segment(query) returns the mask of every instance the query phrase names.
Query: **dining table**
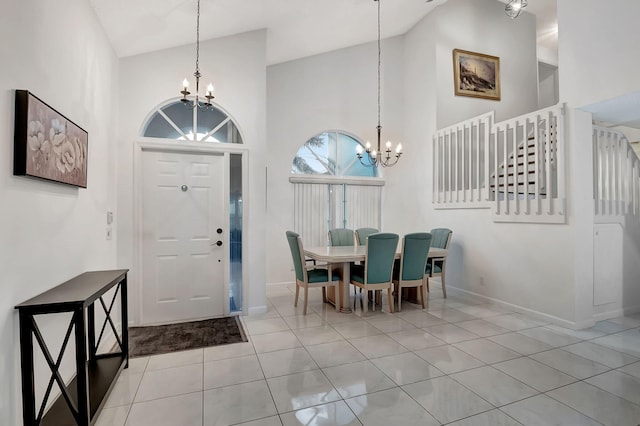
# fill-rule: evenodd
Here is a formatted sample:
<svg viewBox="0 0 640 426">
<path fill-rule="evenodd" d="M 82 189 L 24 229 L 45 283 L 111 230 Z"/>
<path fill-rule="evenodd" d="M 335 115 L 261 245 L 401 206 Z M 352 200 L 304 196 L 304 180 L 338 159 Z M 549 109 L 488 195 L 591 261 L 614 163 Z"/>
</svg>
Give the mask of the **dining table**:
<svg viewBox="0 0 640 426">
<path fill-rule="evenodd" d="M 339 283 L 338 296 L 334 303 L 339 304 L 340 312 L 345 313 L 351 313 L 352 311 L 349 303 L 344 303 L 349 300 L 350 268 L 352 262 L 364 262 L 366 255 L 366 246 L 362 245 L 355 245 L 353 246 L 325 246 L 304 248 L 304 253 L 306 258 L 332 265 L 342 265 L 342 278 Z M 432 246 L 429 250 L 428 257 L 446 258 L 449 250 Z M 401 250 L 396 250 L 395 259 L 401 258 Z"/>
</svg>

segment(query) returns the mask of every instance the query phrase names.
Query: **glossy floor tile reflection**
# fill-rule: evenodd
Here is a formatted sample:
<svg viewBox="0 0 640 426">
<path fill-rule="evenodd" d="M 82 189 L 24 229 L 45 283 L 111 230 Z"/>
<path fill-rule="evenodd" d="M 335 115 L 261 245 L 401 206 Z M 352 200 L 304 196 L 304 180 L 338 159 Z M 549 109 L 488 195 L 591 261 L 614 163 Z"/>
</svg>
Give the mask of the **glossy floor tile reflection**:
<svg viewBox="0 0 640 426">
<path fill-rule="evenodd" d="M 96 424 L 100 426 L 212 426 L 236 425 L 253 426 L 405 425 L 498 426 L 535 425 L 640 425 L 640 320 L 634 316 L 601 321 L 588 330 L 569 330 L 450 289 L 445 300 L 435 285 L 425 308 L 403 301 L 401 312 L 371 311 L 363 318 L 359 302 L 353 314 L 336 313 L 335 308 L 322 302 L 320 289 L 310 290 L 307 316 L 293 306 L 294 286 L 276 285 L 267 287 L 268 312 L 242 318 L 249 342 L 133 359 L 119 379 Z"/>
</svg>

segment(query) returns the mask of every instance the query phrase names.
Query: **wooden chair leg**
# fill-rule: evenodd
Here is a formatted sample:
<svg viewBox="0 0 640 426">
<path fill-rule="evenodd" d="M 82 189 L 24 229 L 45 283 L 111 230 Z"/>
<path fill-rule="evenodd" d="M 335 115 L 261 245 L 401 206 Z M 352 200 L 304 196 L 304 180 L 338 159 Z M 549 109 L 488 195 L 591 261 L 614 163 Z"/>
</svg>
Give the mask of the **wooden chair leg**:
<svg viewBox="0 0 640 426">
<path fill-rule="evenodd" d="M 402 292 L 402 288 L 399 283 L 396 291 L 396 295 L 398 302 L 398 312 L 401 312 L 401 308 Z"/>
<path fill-rule="evenodd" d="M 298 303 L 299 293 L 299 289 L 300 287 L 297 282 L 296 285 L 296 290 L 294 302 L 294 307 L 297 307 Z"/>
<path fill-rule="evenodd" d="M 420 295 L 421 297 L 422 309 L 424 309 L 426 308 L 425 297 L 426 299 L 425 290 L 425 286 L 423 285 L 419 287 Z"/>
<path fill-rule="evenodd" d="M 305 286 L 304 291 L 304 302 L 303 315 L 305 315 L 307 314 L 308 296 L 308 288 L 309 287 Z"/>
<path fill-rule="evenodd" d="M 355 310 L 356 309 L 357 297 L 358 292 L 358 288 L 354 285 L 354 305 L 353 309 Z M 362 294 L 361 290 L 360 293 Z"/>
<path fill-rule="evenodd" d="M 322 291 L 323 303 L 327 303 L 327 298 L 326 293 L 327 295 L 327 291 L 326 287 L 322 287 Z M 336 299 L 337 301 L 337 296 Z"/>
<path fill-rule="evenodd" d="M 394 304 L 392 292 L 392 288 L 390 285 L 387 290 L 388 292 L 388 298 L 390 313 L 393 313 L 394 311 Z M 382 303 L 381 304 L 382 306 Z"/>
<path fill-rule="evenodd" d="M 441 276 L 441 280 L 443 295 L 445 299 L 447 297 L 446 293 L 445 280 L 444 270 L 443 269 Z"/>
<path fill-rule="evenodd" d="M 366 301 L 363 303 L 362 312 L 362 313 L 364 317 L 367 313 L 368 311 L 368 301 Z M 368 293 L 368 291 L 365 285 L 364 291 L 367 295 Z"/>
</svg>

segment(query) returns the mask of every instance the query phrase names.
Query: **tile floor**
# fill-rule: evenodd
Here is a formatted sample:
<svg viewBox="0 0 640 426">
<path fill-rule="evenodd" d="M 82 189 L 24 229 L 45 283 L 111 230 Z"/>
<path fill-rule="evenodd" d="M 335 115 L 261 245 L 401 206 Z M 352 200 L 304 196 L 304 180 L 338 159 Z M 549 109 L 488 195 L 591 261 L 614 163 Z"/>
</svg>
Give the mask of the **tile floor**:
<svg viewBox="0 0 640 426">
<path fill-rule="evenodd" d="M 250 342 L 134 359 L 119 379 L 96 425 L 101 426 L 328 425 L 505 425 L 640 425 L 640 315 L 600 322 L 590 330 L 571 331 L 450 290 L 446 300 L 433 285 L 427 311 L 405 301 L 402 312 L 391 314 L 378 310 L 363 318 L 359 306 L 353 314 L 336 313 L 333 307 L 322 303 L 320 289 L 310 291 L 309 315 L 301 316 L 301 306 L 293 308 L 293 286 L 280 285 L 267 287 L 269 306 L 267 314 L 241 318 Z"/>
</svg>

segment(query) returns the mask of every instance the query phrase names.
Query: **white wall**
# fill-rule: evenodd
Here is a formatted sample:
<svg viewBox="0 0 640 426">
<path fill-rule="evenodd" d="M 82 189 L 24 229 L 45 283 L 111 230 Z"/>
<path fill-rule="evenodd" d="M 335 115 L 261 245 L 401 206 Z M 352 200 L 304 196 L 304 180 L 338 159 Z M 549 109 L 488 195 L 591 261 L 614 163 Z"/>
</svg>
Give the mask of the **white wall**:
<svg viewBox="0 0 640 426">
<path fill-rule="evenodd" d="M 560 82 L 560 99 L 569 103 L 574 107 L 581 107 L 600 101 L 617 97 L 638 90 L 637 71 L 640 67 L 640 57 L 636 54 L 638 42 L 640 38 L 640 28 L 637 24 L 637 18 L 640 14 L 640 2 L 628 0 L 611 0 L 606 2 L 598 0 L 558 0 L 558 39 Z"/>
<path fill-rule="evenodd" d="M 200 42 L 200 66 L 203 83 L 214 82 L 216 93 L 215 102 L 232 116 L 244 137 L 244 145 L 249 148 L 249 194 L 245 196 L 245 213 L 249 213 L 248 239 L 243 258 L 251 263 L 248 269 L 249 294 L 244 294 L 245 308 L 252 310 L 265 308 L 265 243 L 264 234 L 265 186 L 264 182 L 266 146 L 266 92 L 265 31 L 255 31 L 234 36 Z M 195 44 L 125 58 L 120 61 L 118 187 L 119 236 L 118 255 L 119 264 L 124 267 L 133 268 L 134 239 L 133 160 L 134 145 L 149 114 L 160 104 L 170 99 L 177 99 L 183 78 L 188 77 L 193 81 L 195 54 Z M 130 286 L 130 305 L 131 321 L 139 322 L 139 285 L 137 273 L 132 268 Z"/>
<path fill-rule="evenodd" d="M 547 64 L 543 62 L 538 62 L 539 80 L 539 108 L 541 109 L 555 105 L 559 102 L 558 79 L 558 70 L 557 66 Z"/>
<path fill-rule="evenodd" d="M 584 326 L 591 325 L 594 309 L 594 268 L 590 266 L 594 259 L 594 215 L 593 180 L 593 152 L 591 148 L 592 134 L 591 114 L 580 110 L 568 109 L 567 114 L 569 121 L 568 128 L 571 139 L 567 144 L 566 155 L 567 185 L 569 197 L 567 204 L 567 210 L 571 233 L 568 239 L 573 243 L 565 252 L 574 256 L 569 264 L 569 256 L 560 254 L 560 259 L 568 259 L 567 265 L 573 269 L 574 321 Z"/>
<path fill-rule="evenodd" d="M 386 189 L 385 225 L 401 224 L 397 231 L 404 232 L 442 227 L 454 230 L 447 274 L 448 285 L 514 304 L 546 315 L 552 320 L 572 322 L 574 318 L 573 228 L 569 217 L 569 225 L 493 224 L 490 210 L 435 210 L 432 203 L 432 136 L 439 127 L 495 109 L 498 121 L 537 109 L 537 63 L 535 53 L 535 21 L 528 13 L 513 21 L 504 15 L 503 4 L 489 0 L 451 0 L 426 17 L 405 35 L 405 121 L 406 149 L 411 151 L 389 176 Z M 500 56 L 503 98 L 500 102 L 453 96 L 452 51 L 453 47 Z M 521 63 L 528 71 L 519 69 Z"/>
<path fill-rule="evenodd" d="M 637 217 L 628 217 L 622 246 L 623 252 L 623 269 L 622 306 L 625 314 L 637 313 L 640 309 L 640 264 L 637 259 L 640 259 L 640 224 Z"/>
<path fill-rule="evenodd" d="M 537 109 L 537 63 L 535 57 L 535 21 L 530 14 L 523 14 L 517 21 L 523 25 L 517 25 L 504 14 L 504 4 L 493 0 L 449 0 L 424 18 L 405 35 L 404 104 L 404 156 L 398 166 L 386 171 L 387 179 L 385 190 L 384 219 L 385 227 L 403 233 L 427 230 L 446 224 L 434 222 L 432 215 L 432 135 L 439 128 L 495 109 L 497 119 L 503 119 Z M 499 102 L 467 97 L 454 96 L 452 50 L 455 48 L 494 55 L 501 57 L 501 67 L 503 100 Z"/>
<path fill-rule="evenodd" d="M 490 211 L 434 210 L 431 200 L 432 135 L 439 126 L 495 109 L 500 120 L 537 109 L 537 66 L 535 42 L 535 21 L 528 13 L 514 22 L 504 15 L 503 5 L 492 0 L 451 0 L 426 17 L 403 37 L 385 41 L 383 48 L 385 79 L 383 102 L 383 132 L 393 139 L 402 138 L 405 154 L 398 166 L 384 170 L 386 185 L 384 190 L 383 229 L 401 234 L 443 226 L 454 229 L 453 247 L 448 270 L 448 284 L 531 309 L 568 324 L 574 320 L 573 226 L 569 225 L 493 224 Z M 374 45 L 368 44 L 268 67 L 269 196 L 267 236 L 271 249 L 267 255 L 268 282 L 291 281 L 290 262 L 283 232 L 292 226 L 292 192 L 288 180 L 291 161 L 298 147 L 311 136 L 326 129 L 342 129 L 373 140 L 375 113 L 375 68 L 369 64 L 376 59 Z M 453 91 L 451 50 L 459 48 L 501 56 L 503 100 L 499 102 L 455 97 Z M 384 59 L 390 52 L 396 56 Z M 340 72 L 347 67 L 351 72 Z"/>
<path fill-rule="evenodd" d="M 3 1 L 0 17 L 0 55 L 3 59 L 0 75 L 0 144 L 3 153 L 0 157 L 0 197 L 2 201 L 0 228 L 0 268 L 3 277 L 0 294 L 0 425 L 21 425 L 20 375 L 17 313 L 12 307 L 86 270 L 115 268 L 116 264 L 116 241 L 105 239 L 106 211 L 115 209 L 115 111 L 118 86 L 116 58 L 88 2 L 83 0 L 69 0 L 62 5 L 57 2 L 38 0 Z M 69 186 L 13 176 L 14 89 L 28 89 L 87 131 L 89 136 L 87 189 L 77 189 Z M 47 337 L 55 348 L 59 347 L 67 323 L 58 317 L 46 321 Z M 40 364 L 35 375 L 48 380 L 48 368 Z M 70 377 L 69 363 L 64 366 L 65 377 Z"/>
<path fill-rule="evenodd" d="M 339 130 L 347 132 L 375 144 L 377 119 L 377 51 L 375 42 L 270 66 L 267 71 L 267 102 L 269 150 L 267 154 L 268 170 L 267 240 L 269 244 L 267 255 L 267 281 L 271 283 L 292 281 L 293 277 L 291 256 L 284 235 L 286 230 L 293 230 L 293 188 L 289 181 L 292 161 L 298 150 L 310 137 L 327 130 Z M 399 141 L 403 139 L 402 125 L 403 109 L 403 61 L 404 55 L 403 36 L 382 40 L 382 80 L 381 115 L 383 140 Z"/>
<path fill-rule="evenodd" d="M 435 59 L 437 86 L 437 124 L 440 128 L 495 109 L 497 122 L 538 109 L 537 73 L 536 26 L 535 15 L 524 13 L 514 21 L 504 14 L 504 4 L 494 0 L 451 0 L 436 9 L 426 18 L 430 23 L 431 31 L 436 33 Z M 452 51 L 456 48 L 500 57 L 501 91 L 501 101 L 495 101 L 454 95 Z M 410 84 L 420 84 L 419 80 Z"/>
<path fill-rule="evenodd" d="M 561 99 L 573 107 L 591 110 L 602 103 L 607 103 L 626 117 L 630 115 L 635 118 L 634 111 L 627 111 L 616 102 L 630 99 L 625 96 L 638 91 L 637 70 L 640 66 L 640 59 L 636 53 L 640 32 L 636 18 L 640 13 L 640 2 L 625 0 L 613 0 L 606 2 L 594 0 L 566 0 L 558 2 L 559 90 Z M 621 290 L 623 295 L 622 302 L 616 307 L 629 313 L 640 309 L 640 287 L 638 280 L 640 269 L 637 262 L 640 242 L 640 234 L 635 223 L 625 227 L 621 244 L 623 252 L 623 277 Z M 585 151 L 590 151 L 591 138 L 585 135 L 581 145 Z M 607 121 L 616 121 L 616 117 L 609 112 Z M 628 106 L 633 109 L 637 106 L 632 102 Z M 589 171 L 585 170 L 582 176 L 586 176 Z M 632 138 L 636 131 L 630 132 Z M 627 121 L 621 118 L 620 122 Z"/>
</svg>

